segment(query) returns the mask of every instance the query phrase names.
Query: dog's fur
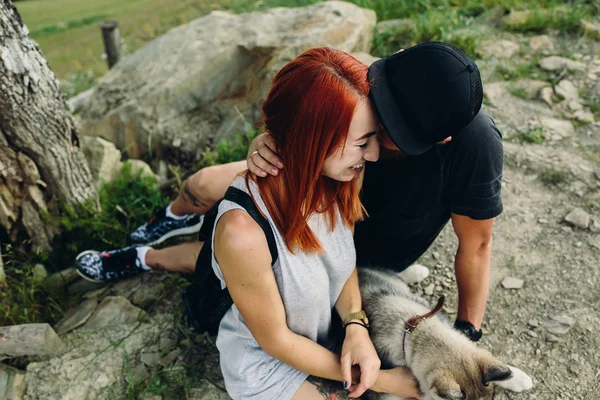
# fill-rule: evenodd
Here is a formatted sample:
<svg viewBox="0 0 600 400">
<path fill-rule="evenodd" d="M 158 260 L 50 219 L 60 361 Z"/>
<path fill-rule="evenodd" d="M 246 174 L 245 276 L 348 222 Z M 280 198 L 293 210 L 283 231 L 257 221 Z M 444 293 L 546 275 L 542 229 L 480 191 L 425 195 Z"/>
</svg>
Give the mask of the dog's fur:
<svg viewBox="0 0 600 400">
<path fill-rule="evenodd" d="M 371 337 L 382 362 L 382 368 L 390 368 L 396 366 L 406 366 L 411 369 L 425 395 L 425 400 L 484 400 L 493 399 L 494 385 L 518 392 L 532 388 L 532 380 L 523 371 L 505 364 L 452 328 L 449 323 L 439 316 L 422 321 L 409 337 L 406 347 L 406 359 L 402 349 L 405 321 L 414 316 L 426 314 L 431 308 L 424 300 L 412 294 L 406 284 L 394 273 L 368 268 L 359 268 L 359 278 L 364 310 L 369 317 L 371 328 Z M 395 396 L 370 393 L 369 400 L 384 400 L 400 399 Z"/>
</svg>

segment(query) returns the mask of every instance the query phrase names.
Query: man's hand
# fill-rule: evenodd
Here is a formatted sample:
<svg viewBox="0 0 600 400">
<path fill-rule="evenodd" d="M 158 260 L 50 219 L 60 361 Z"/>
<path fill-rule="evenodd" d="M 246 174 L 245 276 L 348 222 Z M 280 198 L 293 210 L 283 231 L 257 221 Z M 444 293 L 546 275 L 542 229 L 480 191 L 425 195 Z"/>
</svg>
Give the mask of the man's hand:
<svg viewBox="0 0 600 400">
<path fill-rule="evenodd" d="M 258 176 L 265 177 L 268 173 L 272 175 L 278 175 L 279 169 L 283 169 L 283 164 L 277 155 L 276 151 L 276 147 L 271 135 L 267 133 L 263 133 L 256 137 L 251 144 L 248 151 L 247 160 L 247 165 L 250 172 Z"/>
</svg>

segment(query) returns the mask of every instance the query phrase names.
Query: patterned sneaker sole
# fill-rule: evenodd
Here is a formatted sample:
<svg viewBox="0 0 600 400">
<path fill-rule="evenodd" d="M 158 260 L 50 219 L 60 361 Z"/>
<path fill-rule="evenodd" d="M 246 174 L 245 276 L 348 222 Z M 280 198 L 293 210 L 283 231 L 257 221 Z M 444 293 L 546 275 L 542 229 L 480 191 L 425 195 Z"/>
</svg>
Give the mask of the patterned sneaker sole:
<svg viewBox="0 0 600 400">
<path fill-rule="evenodd" d="M 90 282 L 95 283 L 106 283 L 109 281 L 100 280 L 96 280 L 87 276 L 81 272 L 77 267 L 76 269 L 77 273 L 84 279 Z M 92 250 L 87 250 L 83 252 L 82 252 L 76 256 L 76 260 L 83 256 L 87 254 L 93 253 L 98 251 Z"/>
<path fill-rule="evenodd" d="M 135 243 L 137 245 L 151 246 L 159 244 L 165 241 L 170 238 L 177 236 L 181 236 L 195 233 L 199 232 L 203 223 L 203 218 L 200 222 L 195 225 L 189 227 L 173 230 L 167 233 L 156 240 L 145 244 Z"/>
</svg>

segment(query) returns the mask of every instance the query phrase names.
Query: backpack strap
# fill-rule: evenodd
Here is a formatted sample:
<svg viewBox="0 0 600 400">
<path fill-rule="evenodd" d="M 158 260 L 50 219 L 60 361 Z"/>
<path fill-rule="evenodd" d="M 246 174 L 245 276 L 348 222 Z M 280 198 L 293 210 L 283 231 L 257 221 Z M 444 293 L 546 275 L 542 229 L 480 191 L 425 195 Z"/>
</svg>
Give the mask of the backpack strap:
<svg viewBox="0 0 600 400">
<path fill-rule="evenodd" d="M 224 199 L 235 203 L 243 207 L 248 214 L 257 222 L 265 234 L 272 259 L 271 265 L 273 266 L 277 260 L 278 256 L 278 252 L 274 234 L 268 221 L 259 210 L 249 194 L 241 190 L 234 187 L 229 187 L 225 194 Z"/>
</svg>

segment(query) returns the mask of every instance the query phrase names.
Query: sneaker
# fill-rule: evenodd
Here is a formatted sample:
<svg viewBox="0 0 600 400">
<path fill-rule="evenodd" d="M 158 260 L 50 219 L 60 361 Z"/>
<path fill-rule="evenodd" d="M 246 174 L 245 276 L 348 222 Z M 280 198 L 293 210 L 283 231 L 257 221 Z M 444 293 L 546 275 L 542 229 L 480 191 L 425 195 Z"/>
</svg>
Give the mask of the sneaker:
<svg viewBox="0 0 600 400">
<path fill-rule="evenodd" d="M 172 237 L 191 234 L 198 232 L 201 228 L 204 216 L 197 214 L 191 214 L 180 219 L 176 219 L 166 216 L 166 207 L 156 213 L 150 218 L 149 222 L 139 227 L 130 235 L 131 243 L 136 244 L 141 244 L 149 246 L 158 244 Z"/>
<path fill-rule="evenodd" d="M 112 281 L 136 275 L 144 271 L 137 256 L 137 246 L 133 246 L 110 251 L 102 252 L 90 250 L 82 252 L 76 257 L 75 266 L 80 276 L 89 281 L 94 282 L 99 282 Z"/>
</svg>

